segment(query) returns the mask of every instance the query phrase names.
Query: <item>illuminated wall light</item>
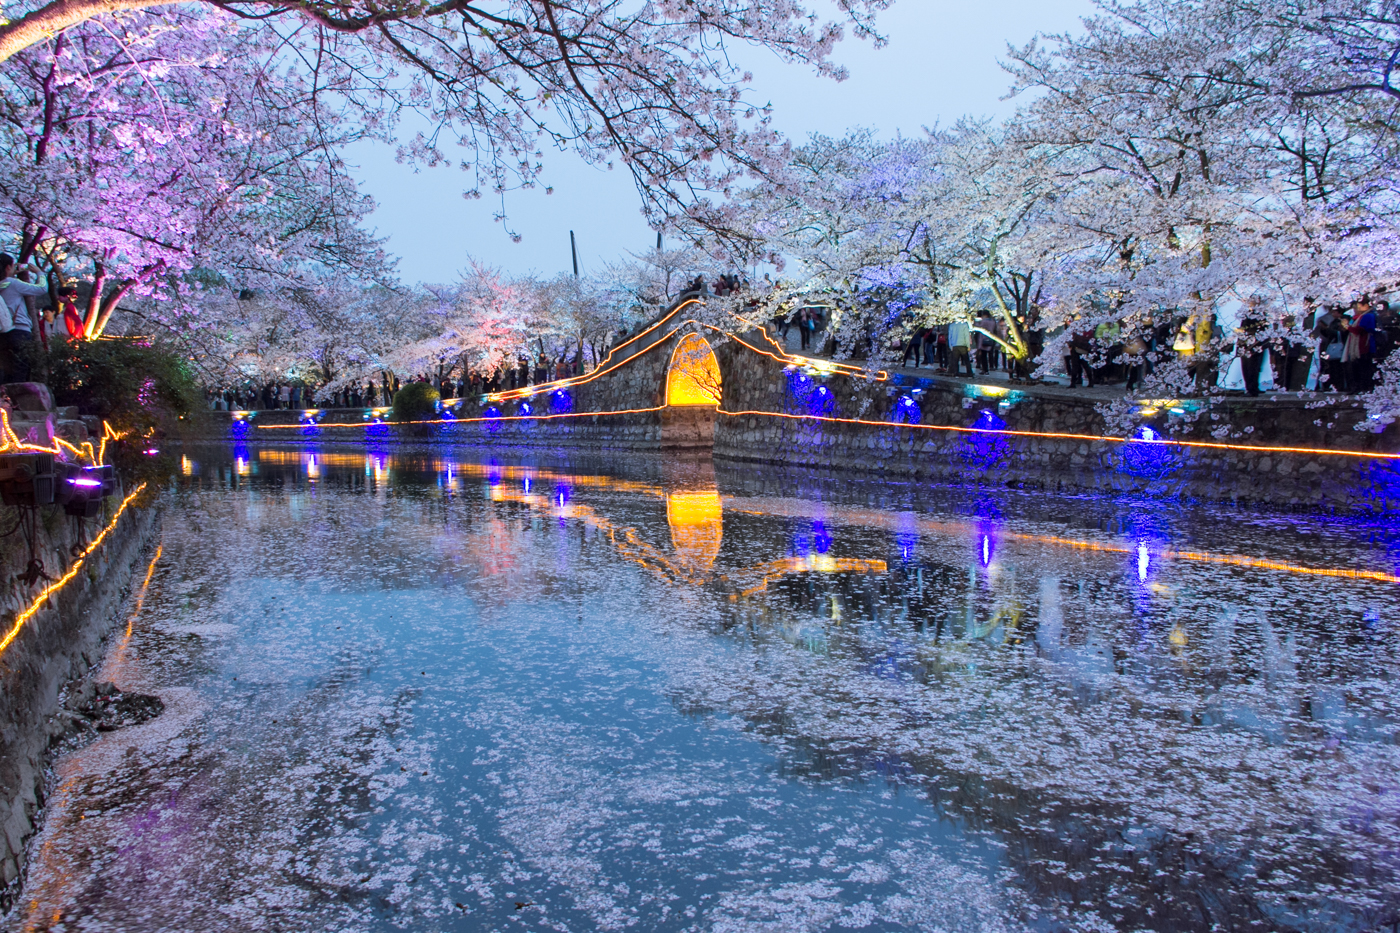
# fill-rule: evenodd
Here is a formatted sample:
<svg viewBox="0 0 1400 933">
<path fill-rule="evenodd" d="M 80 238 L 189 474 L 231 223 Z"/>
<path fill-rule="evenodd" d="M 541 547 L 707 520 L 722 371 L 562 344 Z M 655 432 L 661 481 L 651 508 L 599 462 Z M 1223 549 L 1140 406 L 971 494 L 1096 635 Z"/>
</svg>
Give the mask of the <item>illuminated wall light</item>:
<svg viewBox="0 0 1400 933">
<path fill-rule="evenodd" d="M 919 424 L 922 419 L 922 413 L 918 402 L 909 395 L 903 395 L 898 400 L 892 413 L 892 422 L 903 424 Z"/>
<path fill-rule="evenodd" d="M 836 402 L 835 394 L 827 385 L 816 385 L 812 389 L 807 399 L 807 407 L 809 412 L 816 415 L 825 415 L 830 414 L 834 411 Z"/>
<path fill-rule="evenodd" d="M 1180 449 L 1162 440 L 1162 436 L 1149 425 L 1143 425 L 1132 435 L 1131 439 L 1120 447 L 1120 469 L 1130 474 L 1155 478 L 1174 472 L 1181 467 Z"/>
<path fill-rule="evenodd" d="M 973 431 L 965 435 L 959 447 L 958 453 L 962 460 L 969 465 L 984 470 L 994 469 L 1011 456 L 1011 445 L 1005 434 L 1005 421 L 995 412 L 990 409 L 982 409 L 973 427 Z"/>
<path fill-rule="evenodd" d="M 533 407 L 527 402 L 522 401 L 519 406 L 518 413 L 521 417 L 530 417 L 533 413 Z"/>
<path fill-rule="evenodd" d="M 568 413 L 573 411 L 574 402 L 572 394 L 569 390 L 560 387 L 550 394 L 550 406 L 552 411 L 556 413 Z"/>
</svg>

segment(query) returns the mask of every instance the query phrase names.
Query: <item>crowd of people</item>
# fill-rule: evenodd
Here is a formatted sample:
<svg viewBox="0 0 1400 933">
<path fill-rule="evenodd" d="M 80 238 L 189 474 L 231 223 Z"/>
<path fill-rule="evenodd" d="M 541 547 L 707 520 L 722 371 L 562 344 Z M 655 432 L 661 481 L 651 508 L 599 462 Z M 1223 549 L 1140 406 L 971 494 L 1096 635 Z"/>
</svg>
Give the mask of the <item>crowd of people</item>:
<svg viewBox="0 0 1400 933">
<path fill-rule="evenodd" d="M 919 328 L 903 343 L 901 366 L 928 366 L 943 374 L 974 376 L 974 365 L 977 374 L 986 375 L 993 371 L 1003 371 L 1015 382 L 1028 377 L 1030 366 L 1006 351 L 1005 345 L 1009 338 L 1009 329 L 1005 321 L 985 313 L 975 321 L 958 320 L 945 324 Z M 1044 332 L 1033 328 L 1028 329 L 1021 318 L 1021 330 L 1030 347 L 1030 359 L 1036 359 L 1043 345 Z"/>
<path fill-rule="evenodd" d="M 235 387 L 205 390 L 209 407 L 214 410 L 301 410 L 313 407 L 344 408 L 370 408 L 390 405 L 403 384 L 397 376 L 384 371 L 377 382 L 372 379 L 358 380 L 332 388 L 320 387 L 305 381 L 267 383 L 261 386 L 250 383 Z M 542 354 L 533 362 L 523 356 L 506 362 L 489 374 L 456 370 L 434 377 L 427 374 L 420 374 L 407 381 L 432 384 L 443 400 L 481 396 L 491 393 L 547 383 L 582 374 L 583 368 L 581 356 L 552 359 Z"/>
<path fill-rule="evenodd" d="M 1153 326 L 1136 328 L 1130 323 L 1110 322 L 1070 334 L 1062 367 L 1071 387 L 1121 384 L 1128 392 L 1138 388 L 1164 349 L 1183 355 L 1198 387 L 1204 389 L 1218 382 L 1221 351 L 1229 361 L 1239 359 L 1244 393 L 1259 396 L 1267 362 L 1273 390 L 1361 393 L 1374 388 L 1376 370 L 1400 342 L 1400 313 L 1379 296 L 1362 296 L 1349 305 L 1321 305 L 1308 301 L 1302 322 L 1286 318 L 1284 335 L 1268 327 L 1259 308 L 1246 306 L 1228 335 L 1213 315 L 1185 316 Z M 960 321 L 917 329 L 902 345 L 902 367 L 930 366 L 942 374 L 971 377 L 1004 370 L 1013 382 L 1027 377 L 1044 346 L 1046 333 L 1019 320 L 1030 363 L 1019 361 L 1007 351 L 1008 329 L 1004 320 L 985 314 L 974 322 Z"/>
</svg>

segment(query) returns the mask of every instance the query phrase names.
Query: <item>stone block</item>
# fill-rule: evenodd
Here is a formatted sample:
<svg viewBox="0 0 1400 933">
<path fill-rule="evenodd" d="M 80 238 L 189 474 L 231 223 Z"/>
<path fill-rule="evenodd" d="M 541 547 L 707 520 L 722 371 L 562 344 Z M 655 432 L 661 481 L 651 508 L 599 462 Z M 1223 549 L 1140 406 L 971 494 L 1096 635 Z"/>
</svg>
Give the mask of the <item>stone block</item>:
<svg viewBox="0 0 1400 933">
<path fill-rule="evenodd" d="M 55 429 L 55 435 L 75 445 L 79 445 L 89 440 L 89 432 L 85 422 L 78 420 L 58 420 Z"/>
<path fill-rule="evenodd" d="M 21 442 L 46 447 L 53 447 L 55 431 L 54 419 L 51 414 L 27 411 L 19 411 L 10 423 L 11 429 Z"/>
<path fill-rule="evenodd" d="M 48 387 L 42 383 L 28 382 L 4 384 L 3 388 L 8 396 L 14 409 L 18 411 L 41 412 L 52 412 L 55 406 L 52 395 Z"/>
</svg>

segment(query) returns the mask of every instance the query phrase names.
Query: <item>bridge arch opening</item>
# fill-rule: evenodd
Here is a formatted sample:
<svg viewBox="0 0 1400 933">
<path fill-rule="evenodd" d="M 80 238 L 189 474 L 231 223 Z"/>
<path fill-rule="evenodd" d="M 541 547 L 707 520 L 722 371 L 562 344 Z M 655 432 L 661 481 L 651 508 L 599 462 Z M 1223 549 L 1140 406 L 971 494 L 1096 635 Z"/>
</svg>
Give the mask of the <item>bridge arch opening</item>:
<svg viewBox="0 0 1400 933">
<path fill-rule="evenodd" d="M 722 384 L 719 366 L 713 350 L 705 339 L 696 333 L 688 333 L 678 342 L 673 352 L 667 374 L 666 395 L 666 405 L 673 407 L 717 407 L 722 398 Z"/>
</svg>

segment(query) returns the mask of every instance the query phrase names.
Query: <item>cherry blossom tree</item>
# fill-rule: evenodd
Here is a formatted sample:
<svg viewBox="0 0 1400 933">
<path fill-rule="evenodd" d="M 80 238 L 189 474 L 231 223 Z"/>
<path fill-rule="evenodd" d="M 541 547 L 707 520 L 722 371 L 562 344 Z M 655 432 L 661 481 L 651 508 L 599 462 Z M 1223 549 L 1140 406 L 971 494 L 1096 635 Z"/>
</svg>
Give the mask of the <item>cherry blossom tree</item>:
<svg viewBox="0 0 1400 933">
<path fill-rule="evenodd" d="M 315 269 L 354 268 L 372 274 L 386 262 L 375 241 L 362 230 L 361 219 L 373 206 L 348 176 L 337 150 L 366 132 L 346 120 L 321 89 L 287 66 L 273 36 L 220 11 L 198 8 L 122 15 L 84 23 L 14 57 L 0 71 L 0 147 L 8 167 L 0 177 L 0 218 L 19 233 L 18 258 L 38 261 L 55 287 L 61 279 L 82 278 L 86 281 L 85 332 L 89 338 L 102 334 L 117 307 L 144 297 L 142 328 L 182 328 L 194 323 L 204 291 L 272 290 L 301 282 Z"/>
<path fill-rule="evenodd" d="M 415 112 L 431 126 L 404 145 L 403 156 L 424 163 L 456 163 L 474 174 L 468 195 L 499 195 L 514 186 L 539 184 L 546 148 L 572 148 L 600 166 L 619 164 L 632 174 L 652 221 L 681 220 L 743 238 L 726 220 L 725 200 L 745 179 L 777 168 L 787 156 L 787 144 L 768 124 L 768 108 L 751 97 L 751 77 L 737 62 L 750 45 L 839 80 L 845 72 L 830 60 L 835 44 L 847 31 L 880 43 L 873 20 L 892 0 L 840 0 L 836 18 L 825 20 L 803 0 L 655 0 L 643 4 L 613 0 L 447 0 L 441 3 L 298 0 L 272 3 L 219 1 L 211 4 L 266 32 L 311 85 L 333 87 L 336 100 L 355 111 L 366 126 L 385 131 L 405 111 Z M 0 62 L 94 20 L 109 22 L 116 11 L 142 9 L 157 20 L 191 15 L 191 7 L 154 0 L 43 0 L 10 12 L 13 20 L 0 26 Z"/>
<path fill-rule="evenodd" d="M 985 121 L 964 120 L 947 130 L 932 130 L 922 139 L 877 140 L 869 131 L 856 131 L 839 140 L 817 136 L 798 150 L 788 172 L 756 192 L 751 207 L 754 227 L 767 233 L 774 251 L 794 261 L 793 276 L 782 299 L 789 305 L 816 303 L 829 307 L 839 352 L 866 346 L 889 349 L 891 339 L 905 339 L 919 327 L 954 320 L 1000 319 L 1002 328 L 981 329 L 1013 358 L 1025 360 L 1031 355 L 1022 326 L 1041 292 L 1039 268 L 1052 261 L 1035 235 L 1048 180 L 1021 147 L 1007 141 L 1003 130 Z"/>
<path fill-rule="evenodd" d="M 1304 299 L 1338 303 L 1400 277 L 1400 256 L 1394 249 L 1395 202 L 1389 182 L 1396 164 L 1395 95 L 1386 90 L 1400 40 L 1393 5 L 1349 0 L 1312 3 L 1209 0 L 1186 4 L 1147 0 L 1137 3 L 1106 3 L 1080 35 L 1055 36 L 1014 52 L 1010 65 L 1018 91 L 1037 91 L 1010 131 L 1043 167 L 1051 187 L 1039 234 L 1059 261 L 1048 285 L 1047 321 L 1067 328 L 1050 346 L 1050 358 L 1072 331 L 1129 321 L 1140 335 L 1188 321 L 1188 329 L 1208 335 L 1212 319 L 1224 325 L 1213 340 L 1194 342 L 1195 382 L 1223 346 L 1235 344 L 1235 308 L 1248 307 L 1263 317 L 1263 337 L 1303 341 Z M 1157 372 L 1146 391 L 1187 391 L 1193 382 L 1181 357 L 1159 347 Z"/>
</svg>

